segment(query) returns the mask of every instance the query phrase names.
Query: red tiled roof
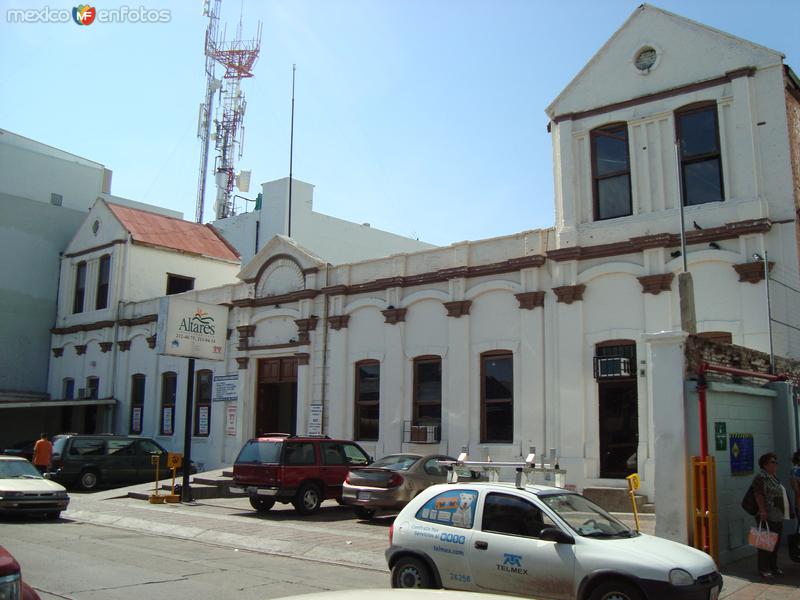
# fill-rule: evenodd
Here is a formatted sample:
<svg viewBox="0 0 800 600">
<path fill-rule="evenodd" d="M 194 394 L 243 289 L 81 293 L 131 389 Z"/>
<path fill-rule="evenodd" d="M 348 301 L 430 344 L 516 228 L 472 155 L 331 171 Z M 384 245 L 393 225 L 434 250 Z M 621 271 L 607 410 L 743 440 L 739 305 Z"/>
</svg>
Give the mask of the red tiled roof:
<svg viewBox="0 0 800 600">
<path fill-rule="evenodd" d="M 212 226 L 195 223 L 107 202 L 109 208 L 131 235 L 134 242 L 216 258 L 238 261 L 240 257 L 233 247 L 229 245 Z"/>
</svg>

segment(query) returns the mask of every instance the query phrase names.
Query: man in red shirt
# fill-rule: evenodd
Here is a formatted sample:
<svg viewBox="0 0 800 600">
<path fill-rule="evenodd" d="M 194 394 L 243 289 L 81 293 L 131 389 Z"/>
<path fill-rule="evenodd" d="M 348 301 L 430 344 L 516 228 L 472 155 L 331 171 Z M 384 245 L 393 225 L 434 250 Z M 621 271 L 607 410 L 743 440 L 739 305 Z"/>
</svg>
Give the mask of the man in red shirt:
<svg viewBox="0 0 800 600">
<path fill-rule="evenodd" d="M 40 439 L 35 443 L 32 462 L 43 475 L 47 471 L 52 455 L 52 444 L 49 440 L 46 433 L 40 433 Z"/>
</svg>

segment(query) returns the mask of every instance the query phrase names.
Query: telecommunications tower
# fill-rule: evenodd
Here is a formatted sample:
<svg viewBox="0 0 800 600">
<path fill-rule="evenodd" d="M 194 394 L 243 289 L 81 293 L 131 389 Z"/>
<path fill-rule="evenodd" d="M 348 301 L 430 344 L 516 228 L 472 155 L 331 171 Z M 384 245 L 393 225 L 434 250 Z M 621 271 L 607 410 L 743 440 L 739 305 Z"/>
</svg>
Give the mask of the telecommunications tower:
<svg viewBox="0 0 800 600">
<path fill-rule="evenodd" d="M 201 141 L 201 154 L 196 215 L 196 222 L 202 222 L 205 200 L 206 179 L 210 142 L 214 142 L 216 153 L 214 164 L 214 174 L 217 191 L 214 207 L 215 219 L 222 219 L 234 215 L 232 196 L 234 184 L 242 191 L 248 191 L 249 181 L 249 172 L 242 172 L 237 179 L 235 172 L 235 163 L 242 155 L 244 136 L 243 122 L 246 106 L 246 102 L 241 87 L 242 79 L 253 77 L 253 67 L 259 55 L 262 27 L 259 21 L 255 39 L 242 40 L 242 21 L 240 17 L 235 39 L 226 42 L 224 32 L 219 36 L 219 24 L 221 0 L 204 0 L 204 15 L 209 18 L 205 40 L 205 48 L 207 85 L 205 100 L 200 107 L 198 126 L 198 136 Z M 213 121 L 213 133 L 211 120 L 213 100 L 218 91 L 219 103 Z M 216 64 L 223 66 L 224 72 L 221 80 L 215 77 Z"/>
</svg>

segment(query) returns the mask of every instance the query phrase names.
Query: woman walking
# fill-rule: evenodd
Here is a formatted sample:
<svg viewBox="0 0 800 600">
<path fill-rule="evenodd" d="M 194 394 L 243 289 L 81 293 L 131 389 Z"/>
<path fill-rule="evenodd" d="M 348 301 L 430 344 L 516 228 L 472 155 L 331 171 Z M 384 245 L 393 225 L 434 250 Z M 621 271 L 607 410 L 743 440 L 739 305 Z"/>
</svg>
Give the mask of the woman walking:
<svg viewBox="0 0 800 600">
<path fill-rule="evenodd" d="M 770 532 L 777 533 L 778 539 L 775 548 L 771 552 L 759 549 L 757 559 L 758 569 L 762 577 L 768 578 L 777 575 L 783 575 L 782 570 L 778 567 L 777 560 L 781 537 L 783 521 L 789 518 L 789 506 L 787 494 L 785 489 L 776 476 L 778 464 L 777 455 L 770 451 L 759 458 L 760 471 L 753 480 L 753 488 L 758 510 L 756 517 L 756 521 L 759 526 L 767 525 Z"/>
</svg>

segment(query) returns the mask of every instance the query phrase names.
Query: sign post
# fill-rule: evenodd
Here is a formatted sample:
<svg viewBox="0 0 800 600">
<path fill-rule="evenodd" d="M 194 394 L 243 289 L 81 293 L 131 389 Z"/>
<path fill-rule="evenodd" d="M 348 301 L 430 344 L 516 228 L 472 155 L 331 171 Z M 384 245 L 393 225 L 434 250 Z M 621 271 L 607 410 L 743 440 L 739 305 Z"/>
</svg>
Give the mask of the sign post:
<svg viewBox="0 0 800 600">
<path fill-rule="evenodd" d="M 184 425 L 183 480 L 180 499 L 185 502 L 191 500 L 190 478 L 191 470 L 191 444 L 193 415 L 195 359 L 216 360 L 224 360 L 227 335 L 228 308 L 224 306 L 202 303 L 182 298 L 168 297 L 160 299 L 157 338 L 157 352 L 162 355 L 188 357 L 188 371 Z"/>
</svg>

